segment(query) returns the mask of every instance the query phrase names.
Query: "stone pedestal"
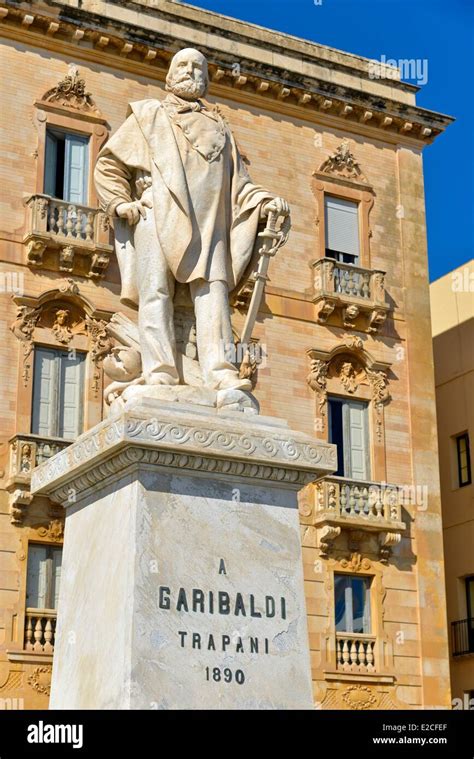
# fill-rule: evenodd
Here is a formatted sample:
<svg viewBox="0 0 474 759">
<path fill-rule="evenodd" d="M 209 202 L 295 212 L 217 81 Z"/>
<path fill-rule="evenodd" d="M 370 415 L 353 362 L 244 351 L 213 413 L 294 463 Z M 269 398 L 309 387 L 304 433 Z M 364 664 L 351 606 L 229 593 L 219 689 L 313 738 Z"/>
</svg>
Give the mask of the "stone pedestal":
<svg viewBox="0 0 474 759">
<path fill-rule="evenodd" d="M 310 481 L 335 470 L 335 448 L 291 430 L 280 420 L 175 403 L 167 404 L 145 398 L 81 436 L 75 443 L 33 471 L 32 491 L 46 494 L 66 508 L 67 514 L 51 698 L 52 709 L 291 709 L 312 707 L 311 678 L 296 492 Z"/>
</svg>

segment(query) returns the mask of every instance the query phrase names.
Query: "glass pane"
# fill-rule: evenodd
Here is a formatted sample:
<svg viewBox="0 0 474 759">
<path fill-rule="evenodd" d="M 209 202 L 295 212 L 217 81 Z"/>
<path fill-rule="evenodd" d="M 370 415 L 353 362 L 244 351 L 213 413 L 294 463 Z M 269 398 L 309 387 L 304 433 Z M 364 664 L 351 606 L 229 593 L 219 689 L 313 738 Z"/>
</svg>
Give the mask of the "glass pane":
<svg viewBox="0 0 474 759">
<path fill-rule="evenodd" d="M 344 476 L 344 445 L 343 432 L 342 409 L 342 403 L 333 399 L 329 399 L 329 442 L 335 444 L 337 447 L 337 471 L 334 473 L 338 476 Z"/>
<path fill-rule="evenodd" d="M 345 575 L 335 575 L 335 615 L 336 631 L 340 631 L 347 632 L 348 630 L 347 626 L 346 611 L 347 597 L 346 599 L 347 592 L 350 587 L 350 578 Z"/>
<path fill-rule="evenodd" d="M 474 618 L 474 577 L 470 577 L 465 580 L 466 589 L 467 609 L 467 618 Z"/>
<path fill-rule="evenodd" d="M 62 549 L 56 547 L 53 551 L 53 566 L 52 581 L 53 585 L 52 590 L 52 600 L 53 604 L 52 608 L 57 609 L 58 603 L 60 583 L 61 574 L 62 556 Z"/>
<path fill-rule="evenodd" d="M 47 547 L 30 545 L 28 552 L 27 584 L 26 603 L 26 607 L 39 608 L 45 608 L 47 592 L 47 573 L 48 551 Z"/>
<path fill-rule="evenodd" d="M 370 578 L 345 575 L 335 575 L 335 623 L 337 632 L 343 632 L 365 634 L 370 634 L 371 629 L 370 608 Z"/>
</svg>

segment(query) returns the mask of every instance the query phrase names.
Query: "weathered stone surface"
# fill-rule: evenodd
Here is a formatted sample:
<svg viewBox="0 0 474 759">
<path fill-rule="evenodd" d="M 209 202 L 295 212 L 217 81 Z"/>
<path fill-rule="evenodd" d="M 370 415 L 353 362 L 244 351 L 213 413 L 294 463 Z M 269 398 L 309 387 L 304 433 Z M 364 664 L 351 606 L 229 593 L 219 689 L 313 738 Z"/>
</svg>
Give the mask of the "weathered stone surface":
<svg viewBox="0 0 474 759">
<path fill-rule="evenodd" d="M 177 404 L 160 407 L 158 399 L 142 399 L 124 413 L 97 426 L 65 451 L 34 471 L 34 489 L 61 501 L 67 510 L 65 542 L 51 700 L 51 708 L 143 709 L 220 708 L 290 709 L 312 707 L 311 676 L 296 491 L 305 483 L 335 468 L 335 448 L 289 430 L 284 422 L 256 416 L 247 417 L 238 412 L 210 413 L 208 409 Z"/>
</svg>

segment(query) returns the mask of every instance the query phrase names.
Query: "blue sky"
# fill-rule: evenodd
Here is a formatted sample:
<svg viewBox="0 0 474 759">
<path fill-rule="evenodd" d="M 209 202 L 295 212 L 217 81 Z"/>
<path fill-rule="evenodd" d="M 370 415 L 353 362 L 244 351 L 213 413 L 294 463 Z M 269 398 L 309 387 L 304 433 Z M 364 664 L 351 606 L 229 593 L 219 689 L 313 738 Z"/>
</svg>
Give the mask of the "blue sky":
<svg viewBox="0 0 474 759">
<path fill-rule="evenodd" d="M 374 59 L 426 59 L 428 77 L 417 96 L 417 105 L 454 116 L 457 120 L 424 151 L 424 163 L 430 278 L 434 280 L 472 258 L 474 245 L 474 193 L 473 106 L 474 0 L 322 0 L 321 5 L 312 0 L 199 0 L 194 5 Z"/>
</svg>

